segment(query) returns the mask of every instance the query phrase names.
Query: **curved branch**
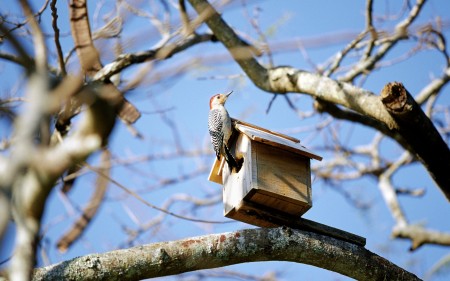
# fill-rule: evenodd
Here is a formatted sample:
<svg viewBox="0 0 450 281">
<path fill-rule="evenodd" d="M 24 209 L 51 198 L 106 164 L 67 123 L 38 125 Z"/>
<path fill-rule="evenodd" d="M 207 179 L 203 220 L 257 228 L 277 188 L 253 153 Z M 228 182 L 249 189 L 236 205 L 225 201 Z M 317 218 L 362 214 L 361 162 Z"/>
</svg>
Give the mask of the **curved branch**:
<svg viewBox="0 0 450 281">
<path fill-rule="evenodd" d="M 450 67 L 447 67 L 443 72 L 442 76 L 435 79 L 422 89 L 421 91 L 415 98 L 418 104 L 422 104 L 426 101 L 427 101 L 429 97 L 438 93 L 450 80 Z"/>
<path fill-rule="evenodd" d="M 75 280 L 81 277 L 85 280 L 136 280 L 177 274 L 196 270 L 221 267 L 239 263 L 274 260 L 283 261 L 288 261 L 307 264 L 333 271 L 360 280 L 421 280 L 413 274 L 362 247 L 326 236 L 284 227 L 279 228 L 265 228 L 249 229 L 226 233 L 202 236 L 175 241 L 143 245 L 136 247 L 99 254 L 95 254 L 77 258 L 57 264 L 35 270 L 33 280 Z"/>
<path fill-rule="evenodd" d="M 5 53 L 1 52 L 0 55 L 0 59 L 3 59 L 19 65 L 27 69 L 28 70 L 30 70 L 31 67 L 34 67 L 34 62 L 31 58 L 13 55 L 14 54 Z"/>
<path fill-rule="evenodd" d="M 60 31 L 58 27 L 57 21 L 58 15 L 56 4 L 57 4 L 57 0 L 52 0 L 50 5 L 51 9 L 52 21 L 52 27 L 54 31 L 54 40 L 56 48 L 58 60 L 59 65 L 62 76 L 66 76 L 67 73 L 66 70 L 62 48 L 60 41 Z"/>
<path fill-rule="evenodd" d="M 398 238 L 408 239 L 412 241 L 412 244 L 409 251 L 413 251 L 417 249 L 421 246 L 425 244 L 432 244 L 450 246 L 450 234 L 439 231 L 427 229 L 420 225 L 397 225 L 392 232 L 392 236 Z"/>
<path fill-rule="evenodd" d="M 69 247 L 82 235 L 89 224 L 97 213 L 100 206 L 103 201 L 107 188 L 109 182 L 106 178 L 99 175 L 96 181 L 94 193 L 92 195 L 90 200 L 86 206 L 83 210 L 81 215 L 74 223 L 70 229 L 61 237 L 57 243 L 57 247 L 60 252 L 66 252 Z M 111 167 L 111 154 L 108 149 L 103 149 L 101 157 L 101 163 L 102 167 L 101 169 L 105 174 L 109 175 Z"/>
<path fill-rule="evenodd" d="M 72 0 L 70 4 L 70 20 L 72 35 L 75 45 L 76 50 L 82 69 L 87 75 L 92 76 L 101 69 L 101 64 L 99 54 L 93 43 L 89 21 L 88 14 L 87 5 L 86 0 Z"/>
<path fill-rule="evenodd" d="M 363 125 L 367 126 L 379 131 L 385 135 L 389 136 L 396 141 L 401 144 L 404 148 L 411 149 L 411 148 L 407 141 L 397 132 L 391 129 L 383 123 L 380 122 L 374 119 L 356 112 L 339 108 L 337 105 L 330 102 L 326 102 L 319 99 L 318 98 L 314 104 L 315 109 L 320 112 L 326 112 L 332 116 L 336 118 L 350 121 L 359 123 Z"/>
<path fill-rule="evenodd" d="M 42 107 L 48 108 L 52 101 L 56 103 L 57 96 L 53 95 L 54 100 L 46 99 L 48 93 L 41 89 L 39 81 L 33 79 L 29 85 L 28 95 L 30 99 L 29 108 L 19 118 L 17 125 L 17 135 L 21 137 L 21 143 L 16 144 L 13 152 L 9 160 L 10 169 L 0 176 L 1 180 L 0 186 L 13 186 L 12 214 L 17 225 L 17 232 L 15 244 L 15 253 L 11 261 L 10 272 L 10 280 L 28 280 L 35 261 L 35 253 L 40 225 L 40 220 L 44 210 L 47 197 L 58 178 L 68 169 L 77 163 L 84 160 L 103 145 L 108 137 L 115 123 L 115 116 L 112 103 L 117 99 L 106 86 L 95 89 L 86 88 L 78 94 L 87 107 L 76 131 L 62 142 L 52 147 L 44 148 L 36 146 L 33 141 L 33 134 L 46 112 Z M 68 92 L 81 88 L 82 80 L 78 78 L 74 78 L 71 84 L 64 89 Z M 43 100 L 45 104 L 36 100 Z M 10 184 L 4 180 L 11 180 Z"/>
<path fill-rule="evenodd" d="M 113 75 L 118 73 L 130 66 L 137 63 L 141 63 L 152 60 L 157 59 L 164 59 L 168 58 L 177 53 L 183 51 L 188 48 L 202 42 L 212 41 L 216 40 L 213 34 L 194 34 L 172 44 L 167 44 L 163 46 L 153 49 L 134 53 L 124 54 L 120 55 L 116 60 L 106 65 L 99 71 L 98 71 L 94 77 L 94 80 L 98 80 L 102 81 L 110 79 Z"/>
<path fill-rule="evenodd" d="M 43 33 L 27 1 L 25 0 L 21 0 L 20 3 L 22 7 L 24 13 L 28 21 L 33 33 L 33 39 L 35 55 L 36 72 L 43 76 L 47 76 L 47 50 Z"/>
<path fill-rule="evenodd" d="M 99 53 L 93 43 L 88 15 L 87 4 L 87 0 L 72 0 L 70 7 L 70 15 L 71 31 L 77 54 L 79 58 L 82 70 L 89 76 L 93 76 L 102 69 Z M 117 105 L 116 110 L 119 117 L 127 123 L 134 123 L 141 115 L 137 108 L 133 105 L 125 98 L 123 96 L 115 86 L 110 89 L 116 93 L 120 93 L 121 100 Z M 69 117 L 69 123 L 72 116 Z"/>
<path fill-rule="evenodd" d="M 376 53 L 370 56 L 363 56 L 361 61 L 350 71 L 343 77 L 339 78 L 340 81 L 351 82 L 358 76 L 367 71 L 373 69 L 378 62 L 397 44 L 400 40 L 408 38 L 408 33 L 407 29 L 417 17 L 426 1 L 424 0 L 417 0 L 416 5 L 412 8 L 410 13 L 407 18 L 402 21 L 398 23 L 395 29 L 395 33 L 391 36 L 381 45 Z M 371 51 L 373 42 L 372 40 L 368 46 L 368 50 Z"/>
</svg>

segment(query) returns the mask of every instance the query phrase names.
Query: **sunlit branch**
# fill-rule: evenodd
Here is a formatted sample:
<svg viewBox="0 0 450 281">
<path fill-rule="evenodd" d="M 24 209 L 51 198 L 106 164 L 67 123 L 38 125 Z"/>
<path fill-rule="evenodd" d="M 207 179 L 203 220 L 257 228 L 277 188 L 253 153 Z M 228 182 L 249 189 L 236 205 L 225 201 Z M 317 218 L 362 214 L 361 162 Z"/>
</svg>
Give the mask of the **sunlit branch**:
<svg viewBox="0 0 450 281">
<path fill-rule="evenodd" d="M 411 240 L 412 244 L 410 248 L 411 251 L 415 250 L 425 244 L 450 245 L 450 233 L 441 232 L 428 229 L 423 226 L 419 225 L 410 224 L 406 218 L 406 215 L 400 205 L 397 195 L 398 193 L 393 184 L 392 179 L 394 175 L 405 162 L 409 161 L 410 157 L 411 157 L 409 153 L 405 152 L 402 156 L 385 171 L 379 176 L 379 188 L 388 207 L 396 222 L 396 223 L 392 230 L 392 236 L 398 238 L 402 238 Z"/>
<path fill-rule="evenodd" d="M 213 40 L 214 36 L 210 34 L 202 34 L 204 35 L 193 34 L 193 35 L 181 40 L 176 43 L 172 44 L 168 44 L 159 48 L 135 53 L 125 54 L 120 55 L 115 61 L 106 65 L 95 75 L 94 80 L 104 80 L 108 79 L 113 75 L 118 73 L 122 71 L 131 65 L 145 62 L 156 59 L 165 59 L 170 57 L 177 53 L 182 51 L 190 47 L 199 43 Z"/>
<path fill-rule="evenodd" d="M 91 280 L 101 277 L 110 279 L 127 274 L 132 274 L 131 278 L 136 280 L 182 273 L 202 269 L 213 268 L 240 263 L 272 260 L 287 261 L 309 264 L 340 273 L 358 280 L 421 280 L 414 275 L 362 247 L 326 236 L 284 227 L 278 228 L 258 228 L 218 234 L 213 234 L 175 241 L 143 245 L 132 248 L 81 257 L 58 264 L 35 270 L 34 281 L 43 280 L 44 275 L 46 280 L 75 279 L 79 276 L 87 277 L 90 271 Z M 86 266 L 86 262 L 94 263 L 96 271 L 93 275 L 91 267 Z M 324 255 L 332 255 L 333 259 L 323 259 Z"/>
<path fill-rule="evenodd" d="M 417 0 L 416 4 L 411 10 L 409 15 L 404 20 L 397 24 L 395 29 L 395 33 L 391 36 L 382 44 L 378 48 L 377 52 L 365 59 L 356 64 L 355 67 L 343 76 L 338 78 L 339 81 L 348 82 L 352 81 L 358 76 L 362 74 L 366 71 L 370 71 L 375 65 L 378 62 L 401 40 L 408 38 L 408 28 L 413 22 L 415 20 L 422 9 L 423 4 L 427 1 L 424 0 Z"/>
</svg>

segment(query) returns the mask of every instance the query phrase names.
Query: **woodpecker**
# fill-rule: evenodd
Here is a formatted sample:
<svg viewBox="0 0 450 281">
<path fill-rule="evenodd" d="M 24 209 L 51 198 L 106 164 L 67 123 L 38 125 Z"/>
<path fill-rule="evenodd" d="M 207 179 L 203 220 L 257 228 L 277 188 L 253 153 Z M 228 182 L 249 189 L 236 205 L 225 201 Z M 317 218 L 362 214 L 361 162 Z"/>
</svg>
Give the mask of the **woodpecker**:
<svg viewBox="0 0 450 281">
<path fill-rule="evenodd" d="M 208 121 L 208 125 L 209 133 L 211 137 L 211 141 L 216 154 L 217 159 L 220 161 L 221 156 L 224 156 L 226 161 L 229 165 L 230 171 L 234 168 L 239 169 L 238 164 L 236 160 L 232 155 L 229 150 L 228 146 L 228 142 L 231 136 L 232 132 L 232 128 L 231 119 L 224 105 L 228 98 L 232 94 L 233 90 L 226 94 L 217 94 L 211 97 L 210 102 L 210 108 Z"/>
</svg>

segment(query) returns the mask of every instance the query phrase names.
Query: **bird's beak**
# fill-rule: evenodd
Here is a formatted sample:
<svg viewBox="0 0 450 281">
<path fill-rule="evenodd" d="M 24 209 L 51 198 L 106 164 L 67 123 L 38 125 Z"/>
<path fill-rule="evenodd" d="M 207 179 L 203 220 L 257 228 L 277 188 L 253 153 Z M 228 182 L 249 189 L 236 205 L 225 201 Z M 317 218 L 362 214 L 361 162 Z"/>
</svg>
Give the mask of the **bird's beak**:
<svg viewBox="0 0 450 281">
<path fill-rule="evenodd" d="M 231 91 L 225 95 L 227 98 L 234 92 L 232 91 Z"/>
</svg>

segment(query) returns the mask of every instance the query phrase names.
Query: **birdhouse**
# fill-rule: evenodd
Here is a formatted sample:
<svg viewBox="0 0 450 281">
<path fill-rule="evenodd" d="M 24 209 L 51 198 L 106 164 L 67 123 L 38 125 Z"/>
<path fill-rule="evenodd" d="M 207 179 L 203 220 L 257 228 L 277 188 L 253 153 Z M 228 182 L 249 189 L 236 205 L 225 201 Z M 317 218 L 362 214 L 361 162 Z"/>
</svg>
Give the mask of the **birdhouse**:
<svg viewBox="0 0 450 281">
<path fill-rule="evenodd" d="M 229 218 L 264 227 L 272 227 L 280 225 L 277 218 L 298 218 L 312 207 L 311 179 L 310 160 L 315 159 L 320 161 L 322 158 L 301 145 L 298 139 L 275 132 L 241 121 L 233 119 L 233 133 L 228 145 L 233 155 L 242 165 L 240 169 L 231 171 L 223 157 L 219 160 L 215 160 L 208 179 L 223 186 L 224 215 Z"/>
</svg>

